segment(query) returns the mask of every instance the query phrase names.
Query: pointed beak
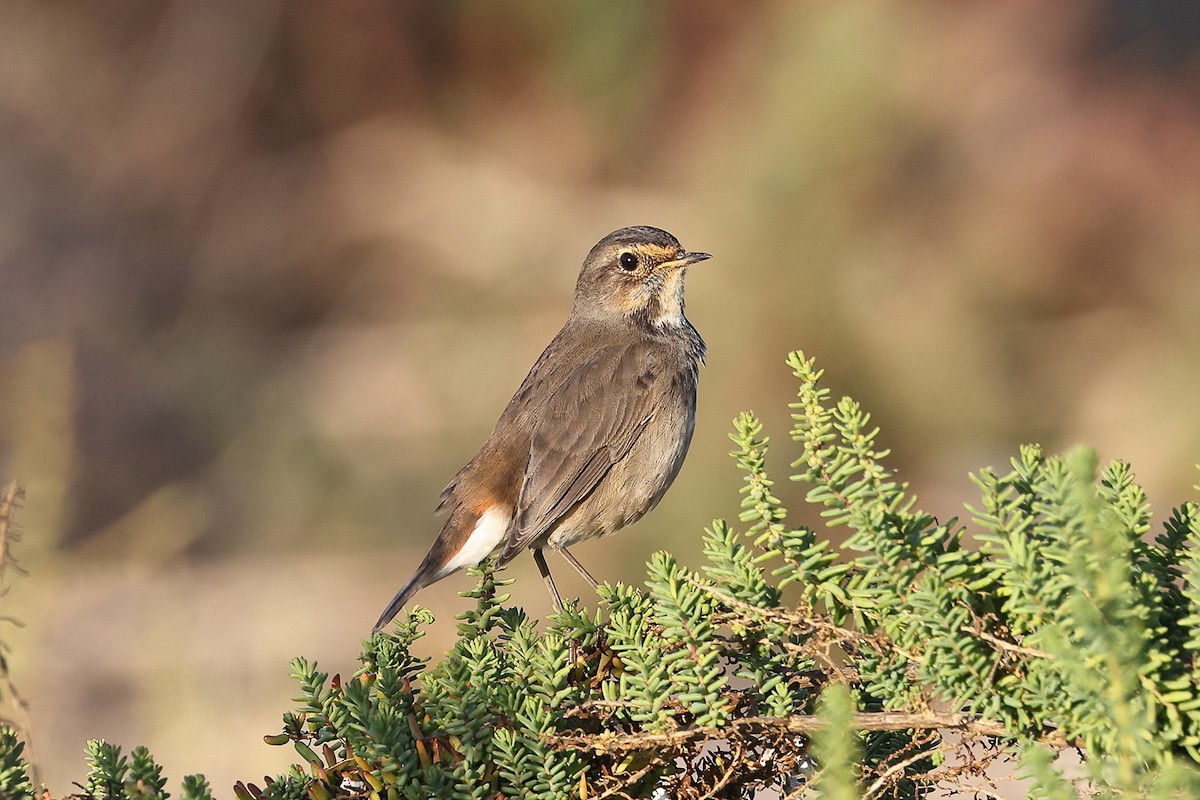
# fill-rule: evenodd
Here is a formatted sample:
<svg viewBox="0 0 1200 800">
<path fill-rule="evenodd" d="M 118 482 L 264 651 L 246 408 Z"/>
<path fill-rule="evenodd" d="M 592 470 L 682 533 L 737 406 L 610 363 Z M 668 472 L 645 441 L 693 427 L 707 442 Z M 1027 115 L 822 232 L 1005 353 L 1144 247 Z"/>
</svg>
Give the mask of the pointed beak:
<svg viewBox="0 0 1200 800">
<path fill-rule="evenodd" d="M 684 251 L 679 254 L 676 259 L 663 265 L 678 268 L 686 267 L 711 258 L 711 254 L 700 252 L 688 252 Z"/>
</svg>

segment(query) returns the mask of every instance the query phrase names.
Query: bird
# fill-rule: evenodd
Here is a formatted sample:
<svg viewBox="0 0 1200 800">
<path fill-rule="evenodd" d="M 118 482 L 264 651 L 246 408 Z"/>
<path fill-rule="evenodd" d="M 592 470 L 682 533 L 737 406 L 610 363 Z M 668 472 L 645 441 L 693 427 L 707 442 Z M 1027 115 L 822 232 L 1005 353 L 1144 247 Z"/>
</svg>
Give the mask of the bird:
<svg viewBox="0 0 1200 800">
<path fill-rule="evenodd" d="M 501 567 L 529 548 L 557 612 L 564 608 L 543 552 L 554 549 L 595 588 L 599 583 L 567 549 L 584 540 L 611 534 L 639 520 L 658 503 L 678 475 L 694 431 L 698 375 L 706 356 L 706 343 L 684 313 L 684 286 L 688 268 L 712 256 L 684 249 L 676 237 L 658 227 L 630 226 L 608 233 L 588 253 L 579 272 L 570 313 L 509 402 L 478 454 L 455 475 L 440 496 L 437 512 L 447 514 L 444 525 L 412 577 L 398 591 L 375 623 L 372 634 L 384 628 L 418 590 L 495 555 Z"/>
</svg>

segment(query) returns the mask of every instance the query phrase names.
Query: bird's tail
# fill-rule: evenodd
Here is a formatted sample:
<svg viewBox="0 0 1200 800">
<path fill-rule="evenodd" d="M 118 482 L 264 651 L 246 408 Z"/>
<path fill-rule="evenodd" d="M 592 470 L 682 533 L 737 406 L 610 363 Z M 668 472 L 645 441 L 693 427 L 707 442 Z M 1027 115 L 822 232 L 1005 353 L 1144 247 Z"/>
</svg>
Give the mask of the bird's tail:
<svg viewBox="0 0 1200 800">
<path fill-rule="evenodd" d="M 424 571 L 418 571 L 396 594 L 382 613 L 372 629 L 372 635 L 378 632 L 391 622 L 408 601 L 414 593 L 425 585 L 426 579 Z"/>
<path fill-rule="evenodd" d="M 452 510 L 442 530 L 413 576 L 396 594 L 375 624 L 372 635 L 388 624 L 418 590 L 461 569 L 478 563 L 498 548 L 503 542 L 510 524 L 512 515 L 500 507 L 493 507 L 481 515 L 460 504 Z"/>
</svg>

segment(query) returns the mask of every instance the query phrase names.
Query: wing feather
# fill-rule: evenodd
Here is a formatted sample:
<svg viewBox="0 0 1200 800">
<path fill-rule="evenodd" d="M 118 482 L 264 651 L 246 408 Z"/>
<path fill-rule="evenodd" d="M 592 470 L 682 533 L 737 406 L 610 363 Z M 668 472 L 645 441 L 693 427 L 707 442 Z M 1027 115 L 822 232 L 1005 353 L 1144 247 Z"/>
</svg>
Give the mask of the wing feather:
<svg viewBox="0 0 1200 800">
<path fill-rule="evenodd" d="M 573 370 L 541 410 L 541 415 L 534 423 L 528 466 L 519 496 L 516 519 L 501 560 L 505 563 L 529 544 L 548 532 L 567 514 L 594 491 L 615 464 L 623 460 L 657 412 L 657 399 L 669 381 L 655 366 L 653 357 L 642 348 L 623 346 L 597 352 Z"/>
</svg>

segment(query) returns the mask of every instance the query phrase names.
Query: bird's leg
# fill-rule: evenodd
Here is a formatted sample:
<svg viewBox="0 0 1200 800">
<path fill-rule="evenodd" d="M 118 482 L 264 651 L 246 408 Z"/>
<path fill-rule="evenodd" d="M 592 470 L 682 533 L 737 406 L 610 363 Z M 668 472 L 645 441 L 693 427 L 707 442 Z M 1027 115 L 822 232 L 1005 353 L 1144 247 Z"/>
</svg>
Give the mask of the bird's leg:
<svg viewBox="0 0 1200 800">
<path fill-rule="evenodd" d="M 564 547 L 558 547 L 558 551 L 579 573 L 594 589 L 598 589 L 599 583 L 573 555 Z"/>
<path fill-rule="evenodd" d="M 595 591 L 599 588 L 599 583 L 581 563 L 564 547 L 559 547 L 558 551 L 579 573 L 592 587 Z M 598 651 L 605 651 L 607 648 L 607 641 L 604 627 L 599 627 L 596 632 L 596 647 Z"/>
<path fill-rule="evenodd" d="M 561 613 L 563 609 L 562 601 L 541 548 L 532 548 L 531 551 L 539 572 L 545 583 L 552 597 L 552 603 L 556 613 Z"/>
<path fill-rule="evenodd" d="M 532 554 L 540 572 L 552 597 L 553 605 L 556 613 L 562 613 L 563 605 L 542 550 L 538 548 L 532 548 Z M 573 636 L 569 642 L 569 663 L 574 665 L 579 663 L 581 655 L 581 645 Z M 582 569 L 574 559 L 569 558 L 578 568 Z"/>
</svg>

